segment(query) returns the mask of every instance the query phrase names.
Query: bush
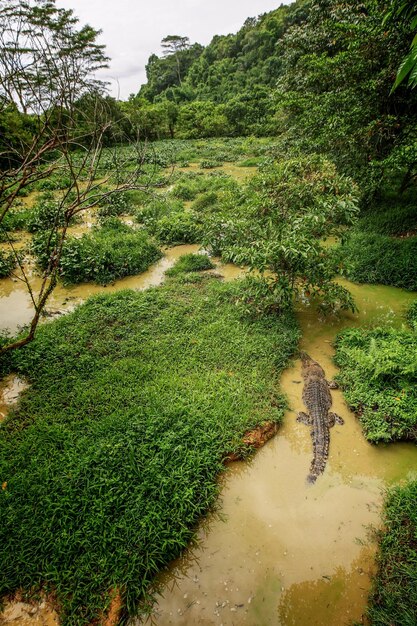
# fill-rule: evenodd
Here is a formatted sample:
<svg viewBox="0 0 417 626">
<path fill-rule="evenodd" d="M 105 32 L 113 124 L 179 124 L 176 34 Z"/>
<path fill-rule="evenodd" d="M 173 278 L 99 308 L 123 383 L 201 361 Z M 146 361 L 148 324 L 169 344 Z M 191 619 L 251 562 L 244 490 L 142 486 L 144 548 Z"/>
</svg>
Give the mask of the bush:
<svg viewBox="0 0 417 626">
<path fill-rule="evenodd" d="M 341 371 L 338 377 L 349 404 L 358 415 L 366 436 L 369 441 L 417 440 L 417 334 L 401 330 L 376 328 L 372 330 L 349 329 L 338 336 L 336 343 L 336 355 L 335 360 Z"/>
<path fill-rule="evenodd" d="M 162 254 L 158 247 L 150 240 L 148 235 L 142 231 L 138 232 L 126 227 L 128 230 L 122 227 L 115 228 L 110 225 L 91 234 L 85 234 L 80 239 L 70 238 L 65 241 L 60 264 L 60 274 L 65 283 L 94 282 L 101 284 L 106 284 L 129 275 L 138 274 L 148 269 L 150 265 L 160 258 Z"/>
<path fill-rule="evenodd" d="M 196 198 L 192 206 L 193 209 L 197 211 L 203 211 L 206 209 L 215 207 L 219 200 L 219 194 L 214 191 L 210 191 L 204 193 Z"/>
<path fill-rule="evenodd" d="M 190 253 L 180 257 L 173 267 L 166 271 L 166 275 L 170 276 L 174 276 L 181 273 L 188 272 L 197 272 L 205 270 L 213 269 L 215 266 L 210 259 L 207 254 L 194 254 Z"/>
<path fill-rule="evenodd" d="M 60 263 L 60 274 L 65 283 L 95 282 L 101 284 L 106 284 L 129 275 L 140 274 L 163 255 L 154 242 L 150 240 L 148 234 L 143 231 L 135 231 L 115 218 L 108 218 L 100 229 L 96 229 L 90 234 L 85 234 L 80 238 L 69 237 L 65 240 Z M 45 270 L 57 244 L 59 235 L 55 232 L 51 238 L 49 232 L 35 234 L 32 244 L 32 251 L 36 257 L 38 265 L 41 269 Z"/>
<path fill-rule="evenodd" d="M 127 192 L 118 192 L 105 198 L 103 202 L 99 208 L 97 213 L 99 217 L 114 217 L 129 213 L 133 210 L 133 206 L 130 198 Z"/>
<path fill-rule="evenodd" d="M 346 266 L 345 272 L 349 279 L 361 283 L 377 283 L 400 287 L 410 290 L 417 290 L 417 237 L 412 237 L 405 239 L 394 239 L 383 235 L 353 232 L 339 251 Z"/>
<path fill-rule="evenodd" d="M 205 159 L 207 160 L 203 160 L 200 164 L 201 169 L 210 169 L 218 167 L 220 167 L 223 165 L 222 161 L 213 159 Z"/>
<path fill-rule="evenodd" d="M 191 212 L 174 212 L 153 221 L 148 220 L 146 224 L 147 231 L 157 239 L 161 243 L 167 245 L 173 245 L 190 243 L 198 243 L 200 236 L 200 225 L 195 215 Z"/>
<path fill-rule="evenodd" d="M 63 226 L 65 222 L 65 209 L 52 193 L 48 192 L 40 195 L 35 204 L 27 221 L 27 230 L 32 233 Z"/>
<path fill-rule="evenodd" d="M 172 198 L 168 195 L 165 196 L 149 198 L 149 201 L 141 208 L 137 210 L 135 216 L 138 223 L 146 225 L 165 216 L 183 211 L 184 205 L 182 201 Z"/>
</svg>

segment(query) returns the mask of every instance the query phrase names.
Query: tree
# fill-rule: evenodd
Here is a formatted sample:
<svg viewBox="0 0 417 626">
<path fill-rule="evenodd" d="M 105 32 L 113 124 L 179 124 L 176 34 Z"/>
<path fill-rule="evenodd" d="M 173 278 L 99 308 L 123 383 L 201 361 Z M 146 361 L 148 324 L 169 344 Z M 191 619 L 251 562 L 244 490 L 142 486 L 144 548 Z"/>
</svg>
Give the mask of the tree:
<svg viewBox="0 0 417 626">
<path fill-rule="evenodd" d="M 0 353 L 23 345 L 32 339 L 44 307 L 57 282 L 59 271 L 59 264 L 69 224 L 80 212 L 99 204 L 103 197 L 135 186 L 142 161 L 141 151 L 138 146 L 136 166 L 125 167 L 124 156 L 115 149 L 108 160 L 111 164 L 104 173 L 102 167 L 103 142 L 110 131 L 120 123 L 114 120 L 112 108 L 102 95 L 106 86 L 90 77 L 96 70 L 106 66 L 108 60 L 103 47 L 96 42 L 99 32 L 88 26 L 78 28 L 78 21 L 71 11 L 56 8 L 54 0 L 0 0 L 0 123 L 10 131 L 1 137 L 0 170 L 0 223 L 19 268 L 18 278 L 25 283 L 32 299 L 34 314 L 29 330 L 24 337 L 2 348 Z M 42 180 L 64 175 L 66 180 L 65 186 L 56 199 L 56 210 L 48 234 L 50 255 L 39 292 L 35 294 L 24 266 L 4 225 L 7 216 L 16 204 L 20 195 Z M 105 192 L 98 179 L 104 175 L 108 187 Z M 11 117 L 16 128 L 11 132 Z"/>
<path fill-rule="evenodd" d="M 163 51 L 164 56 L 173 56 L 176 62 L 178 79 L 179 85 L 181 85 L 181 76 L 180 57 L 179 53 L 189 49 L 190 45 L 190 41 L 188 37 L 185 37 L 177 35 L 169 35 L 162 39 L 161 44 Z"/>
<path fill-rule="evenodd" d="M 248 266 L 254 273 L 250 279 L 245 302 L 249 311 L 280 311 L 291 308 L 294 297 L 317 300 L 323 310 L 354 308 L 352 297 L 348 291 L 333 281 L 338 269 L 336 260 L 325 242 L 328 237 L 341 237 L 345 226 L 352 224 L 357 213 L 357 191 L 352 180 L 337 173 L 335 165 L 319 155 L 280 161 L 267 167 L 247 185 L 239 197 L 234 193 L 227 198 L 220 213 L 213 216 L 206 227 L 205 244 L 226 260 Z"/>
</svg>

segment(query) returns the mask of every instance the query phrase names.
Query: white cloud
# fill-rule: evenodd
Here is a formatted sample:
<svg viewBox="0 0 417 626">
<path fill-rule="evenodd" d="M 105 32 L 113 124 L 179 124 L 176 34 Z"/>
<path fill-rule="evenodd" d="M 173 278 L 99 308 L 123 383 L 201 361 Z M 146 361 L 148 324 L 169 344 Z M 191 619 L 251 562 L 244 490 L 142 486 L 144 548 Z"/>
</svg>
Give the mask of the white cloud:
<svg viewBox="0 0 417 626">
<path fill-rule="evenodd" d="M 111 81 L 111 91 L 114 96 L 126 99 L 130 93 L 136 93 L 142 83 L 146 82 L 145 65 L 151 53 L 161 54 L 160 42 L 163 37 L 169 34 L 176 34 L 188 36 L 192 42 L 197 41 L 205 45 L 217 34 L 225 34 L 237 31 L 246 19 L 277 8 L 282 3 L 272 0 L 206 0 L 120 0 L 72 0 L 56 0 L 57 7 L 71 8 L 79 18 L 81 25 L 88 23 L 95 28 L 103 31 L 99 42 L 106 44 L 107 53 L 111 59 L 110 69 L 102 71 L 100 77 Z M 284 0 L 283 4 L 289 4 L 291 0 Z"/>
</svg>

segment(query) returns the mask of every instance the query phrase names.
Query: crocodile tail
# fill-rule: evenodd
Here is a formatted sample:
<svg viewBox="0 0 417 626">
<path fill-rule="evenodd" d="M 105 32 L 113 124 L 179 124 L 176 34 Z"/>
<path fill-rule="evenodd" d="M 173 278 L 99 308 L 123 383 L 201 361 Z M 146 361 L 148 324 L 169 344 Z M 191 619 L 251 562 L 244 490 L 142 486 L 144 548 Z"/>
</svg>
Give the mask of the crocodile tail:
<svg viewBox="0 0 417 626">
<path fill-rule="evenodd" d="M 324 472 L 328 457 L 329 451 L 330 436 L 328 428 L 324 428 L 321 432 L 321 440 L 317 441 L 315 437 L 313 442 L 314 452 L 313 460 L 311 461 L 310 472 L 307 478 L 307 482 L 310 484 L 314 484 L 318 476 Z"/>
</svg>

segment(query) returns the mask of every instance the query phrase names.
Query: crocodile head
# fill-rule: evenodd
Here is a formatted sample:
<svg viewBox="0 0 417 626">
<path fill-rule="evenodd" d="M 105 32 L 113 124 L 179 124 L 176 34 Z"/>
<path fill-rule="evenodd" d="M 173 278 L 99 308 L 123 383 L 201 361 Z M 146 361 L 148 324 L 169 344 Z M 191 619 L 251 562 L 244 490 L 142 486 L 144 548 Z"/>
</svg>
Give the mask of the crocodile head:
<svg viewBox="0 0 417 626">
<path fill-rule="evenodd" d="M 321 377 L 325 378 L 325 373 L 322 367 L 313 359 L 305 352 L 301 352 L 300 356 L 302 363 L 302 371 L 301 371 L 303 378 L 314 376 Z"/>
</svg>

